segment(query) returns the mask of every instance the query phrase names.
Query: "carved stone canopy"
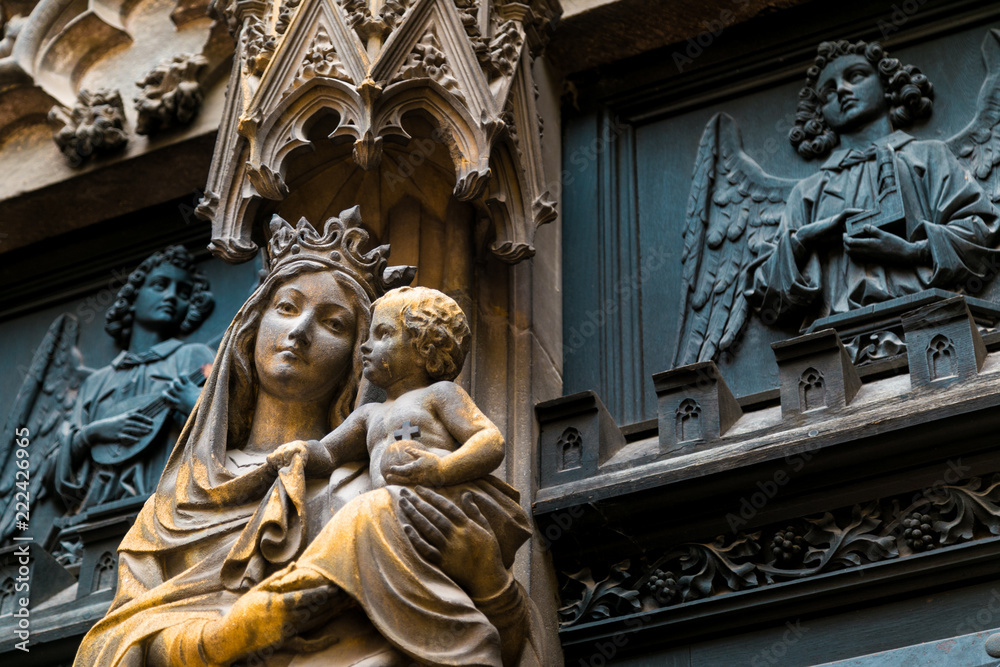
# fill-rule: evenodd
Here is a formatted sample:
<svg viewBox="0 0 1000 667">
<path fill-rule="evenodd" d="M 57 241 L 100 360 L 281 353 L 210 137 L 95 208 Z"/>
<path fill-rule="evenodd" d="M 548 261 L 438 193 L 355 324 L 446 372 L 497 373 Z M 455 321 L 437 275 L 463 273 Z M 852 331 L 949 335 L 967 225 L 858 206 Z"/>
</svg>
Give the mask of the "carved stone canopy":
<svg viewBox="0 0 1000 667">
<path fill-rule="evenodd" d="M 413 176 L 413 169 L 385 173 L 387 144 L 413 147 L 412 120 L 434 128 L 430 138 L 446 147 L 454 177 L 446 177 L 450 196 L 473 204 L 478 216 L 492 221 L 494 255 L 511 263 L 533 255 L 534 228 L 555 218 L 555 203 L 545 186 L 541 165 L 541 131 L 536 110 L 531 62 L 560 10 L 556 0 L 531 0 L 522 4 L 497 0 L 292 0 L 272 4 L 254 0 L 234 0 L 222 10 L 237 38 L 237 54 L 207 190 L 197 213 L 213 223 L 212 251 L 230 262 L 246 261 L 256 254 L 255 227 L 309 179 L 316 188 L 314 156 L 309 169 L 292 166 L 309 149 L 330 156 L 326 162 L 353 160 L 354 169 L 378 174 L 385 192 L 385 177 L 406 180 Z M 322 193 L 345 190 L 343 180 L 320 187 Z M 415 170 L 439 166 L 425 154 Z M 330 152 L 330 146 L 346 143 L 354 150 Z"/>
</svg>

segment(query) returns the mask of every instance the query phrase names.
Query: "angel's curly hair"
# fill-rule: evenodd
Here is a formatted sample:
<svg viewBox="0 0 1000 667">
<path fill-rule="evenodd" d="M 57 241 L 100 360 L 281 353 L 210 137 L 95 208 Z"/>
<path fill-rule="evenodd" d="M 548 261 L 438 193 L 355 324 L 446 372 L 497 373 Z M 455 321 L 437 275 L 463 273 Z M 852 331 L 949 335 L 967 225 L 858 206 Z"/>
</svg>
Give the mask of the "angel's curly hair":
<svg viewBox="0 0 1000 667">
<path fill-rule="evenodd" d="M 153 269 L 161 264 L 168 263 L 188 272 L 192 276 L 193 287 L 186 316 L 179 328 L 179 333 L 188 334 L 195 330 L 211 313 L 214 307 L 214 300 L 207 278 L 197 270 L 192 256 L 182 245 L 174 245 L 157 252 L 146 259 L 130 274 L 126 283 L 118 292 L 115 301 L 105 314 L 105 330 L 123 348 L 127 348 L 131 337 L 134 318 L 134 305 L 138 292 Z"/>
<path fill-rule="evenodd" d="M 806 85 L 800 91 L 795 123 L 789 134 L 789 139 L 799 155 L 807 159 L 825 157 L 839 142 L 839 136 L 826 122 L 822 113 L 822 101 L 816 87 L 823 68 L 838 57 L 850 55 L 862 55 L 879 75 L 885 89 L 890 121 L 893 127 L 898 129 L 908 127 L 917 119 L 929 117 L 932 112 L 934 93 L 932 84 L 916 66 L 901 64 L 899 60 L 889 56 L 878 43 L 840 41 L 824 42 L 819 45 L 814 63 L 806 72 Z"/>
<path fill-rule="evenodd" d="M 452 299 L 438 290 L 422 287 L 402 287 L 390 291 L 373 303 L 373 310 L 381 304 L 397 300 L 401 301 L 400 320 L 415 348 L 426 361 L 426 370 L 432 379 L 453 381 L 460 373 L 469 349 L 471 333 L 466 316 L 458 304 Z"/>
</svg>

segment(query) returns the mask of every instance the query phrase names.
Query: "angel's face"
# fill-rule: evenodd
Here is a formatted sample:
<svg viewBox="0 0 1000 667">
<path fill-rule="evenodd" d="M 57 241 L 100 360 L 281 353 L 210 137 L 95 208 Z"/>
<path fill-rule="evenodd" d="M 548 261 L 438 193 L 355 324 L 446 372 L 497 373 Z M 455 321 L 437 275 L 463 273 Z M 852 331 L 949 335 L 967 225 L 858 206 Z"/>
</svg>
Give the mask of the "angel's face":
<svg viewBox="0 0 1000 667">
<path fill-rule="evenodd" d="M 888 110 L 883 84 L 878 74 L 869 62 L 862 55 L 849 55 L 836 58 L 823 69 L 818 80 L 817 88 L 821 102 L 824 119 L 833 130 L 839 133 L 847 133 L 864 127 L 886 114 Z"/>
<path fill-rule="evenodd" d="M 135 323 L 148 330 L 161 332 L 167 335 L 173 335 L 187 315 L 194 284 L 192 277 L 188 271 L 166 262 L 158 265 L 152 269 L 139 289 L 133 306 Z"/>
</svg>

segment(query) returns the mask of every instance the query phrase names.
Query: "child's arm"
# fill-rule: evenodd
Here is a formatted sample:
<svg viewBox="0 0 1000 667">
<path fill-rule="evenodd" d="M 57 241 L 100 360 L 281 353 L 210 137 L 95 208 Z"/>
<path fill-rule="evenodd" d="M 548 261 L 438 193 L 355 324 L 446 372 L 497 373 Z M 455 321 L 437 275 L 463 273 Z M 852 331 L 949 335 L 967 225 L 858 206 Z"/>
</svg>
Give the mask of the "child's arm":
<svg viewBox="0 0 1000 667">
<path fill-rule="evenodd" d="M 268 462 L 276 468 L 281 468 L 290 464 L 296 454 L 306 458 L 306 476 L 317 477 L 328 475 L 339 466 L 347 462 L 367 460 L 368 455 L 366 442 L 368 415 L 376 404 L 367 404 L 352 412 L 343 423 L 321 440 L 295 441 L 282 445 L 268 456 Z"/>
<path fill-rule="evenodd" d="M 414 448 L 407 452 L 416 459 L 411 463 L 393 467 L 391 476 L 387 475 L 386 480 L 390 483 L 414 483 L 435 486 L 446 486 L 468 482 L 487 476 L 502 463 L 504 456 L 504 440 L 498 428 L 482 413 L 464 390 L 458 384 L 442 381 L 430 387 L 431 409 L 449 432 L 462 445 L 448 455 L 440 456 Z"/>
</svg>

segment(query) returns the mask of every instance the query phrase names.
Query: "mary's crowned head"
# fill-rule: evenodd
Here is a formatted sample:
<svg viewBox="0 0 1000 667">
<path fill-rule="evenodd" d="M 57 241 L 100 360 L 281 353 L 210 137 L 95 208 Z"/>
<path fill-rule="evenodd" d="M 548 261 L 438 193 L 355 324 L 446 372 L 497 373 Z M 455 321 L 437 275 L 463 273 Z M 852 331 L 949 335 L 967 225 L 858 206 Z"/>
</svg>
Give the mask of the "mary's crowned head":
<svg viewBox="0 0 1000 667">
<path fill-rule="evenodd" d="M 246 441 L 260 392 L 291 402 L 308 402 L 329 405 L 329 430 L 338 426 L 353 409 L 362 370 L 360 345 L 367 339 L 372 302 L 393 287 L 408 283 L 413 277 L 412 267 L 388 267 L 388 245 L 372 248 L 368 232 L 361 226 L 360 210 L 356 206 L 326 220 L 319 231 L 303 218 L 294 226 L 275 214 L 270 223 L 271 238 L 267 251 L 268 275 L 235 317 L 228 339 L 231 369 L 228 380 L 230 414 L 241 417 L 229 420 L 229 447 Z"/>
</svg>

